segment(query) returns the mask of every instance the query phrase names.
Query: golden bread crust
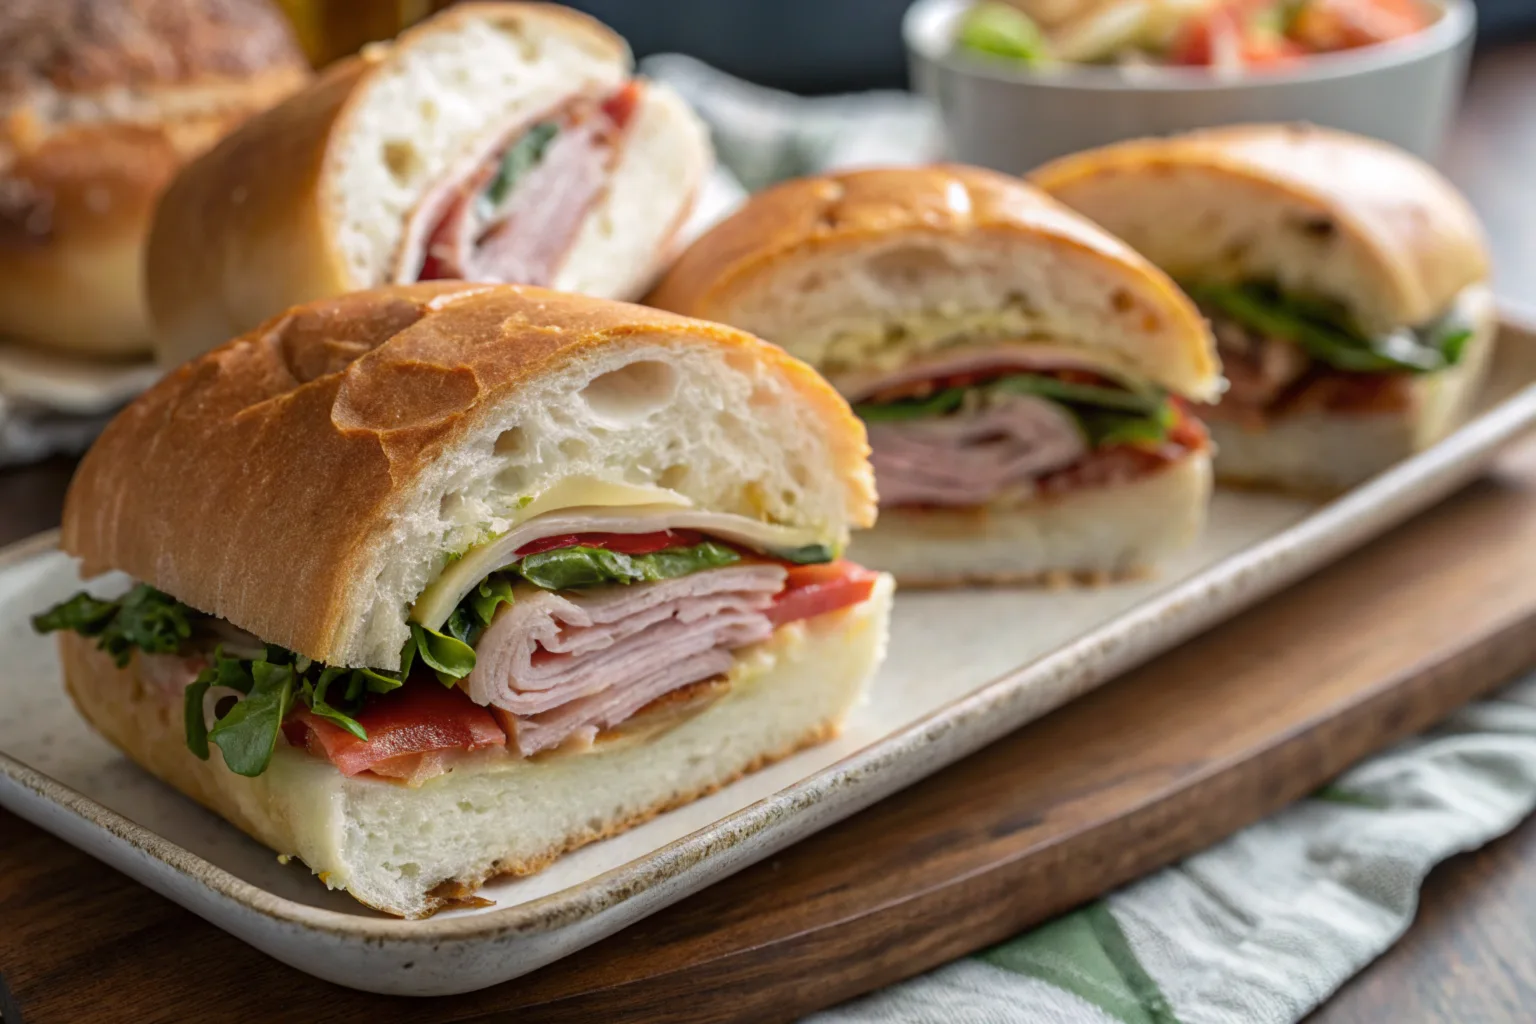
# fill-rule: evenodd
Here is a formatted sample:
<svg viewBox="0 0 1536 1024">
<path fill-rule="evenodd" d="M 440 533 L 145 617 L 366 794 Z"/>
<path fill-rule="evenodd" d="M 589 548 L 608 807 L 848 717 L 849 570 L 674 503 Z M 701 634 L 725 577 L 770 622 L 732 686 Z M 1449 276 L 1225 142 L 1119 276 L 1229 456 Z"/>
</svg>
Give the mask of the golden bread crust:
<svg viewBox="0 0 1536 1024">
<path fill-rule="evenodd" d="M 1337 131 L 1302 125 L 1246 125 L 1198 131 L 1165 139 L 1131 140 L 1063 158 L 1035 170 L 1029 180 L 1072 207 L 1106 181 L 1141 180 L 1149 190 L 1159 176 L 1179 167 L 1207 170 L 1213 177 L 1264 189 L 1311 207 L 1360 242 L 1387 282 L 1397 325 L 1423 323 L 1444 309 L 1462 289 L 1489 276 L 1489 260 L 1482 230 L 1467 201 L 1431 166 L 1385 143 Z"/>
<path fill-rule="evenodd" d="M 118 569 L 261 637 L 321 661 L 334 662 L 341 622 L 354 611 L 345 604 L 404 491 L 484 416 L 520 389 L 597 347 L 680 336 L 743 351 L 796 388 L 832 441 L 850 523 L 862 527 L 873 521 L 875 502 L 862 426 L 836 392 L 806 365 L 744 332 L 641 307 L 519 286 L 435 282 L 354 293 L 293 309 L 169 374 L 115 418 L 82 461 L 66 498 L 61 546 L 82 559 L 86 576 Z"/>
</svg>

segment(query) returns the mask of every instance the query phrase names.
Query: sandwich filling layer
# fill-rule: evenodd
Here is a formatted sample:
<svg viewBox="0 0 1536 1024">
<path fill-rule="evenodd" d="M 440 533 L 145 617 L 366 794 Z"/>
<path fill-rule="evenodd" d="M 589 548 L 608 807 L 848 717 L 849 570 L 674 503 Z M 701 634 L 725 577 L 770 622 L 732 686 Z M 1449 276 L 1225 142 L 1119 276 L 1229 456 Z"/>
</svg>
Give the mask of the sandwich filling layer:
<svg viewBox="0 0 1536 1024">
<path fill-rule="evenodd" d="M 953 353 L 863 381 L 849 396 L 867 426 L 882 507 L 965 508 L 1021 504 L 1084 488 L 1110 486 L 1154 473 L 1207 446 L 1203 430 L 1179 402 L 1160 390 L 1038 347 Z"/>
<path fill-rule="evenodd" d="M 189 749 L 204 758 L 216 744 L 231 771 L 261 775 L 279 742 L 303 748 L 350 776 L 366 772 L 416 785 L 451 768 L 462 754 L 496 748 L 516 757 L 590 748 L 607 734 L 645 718 L 672 718 L 713 698 L 738 658 L 782 627 L 862 604 L 872 593 L 878 575 L 834 558 L 830 546 L 798 552 L 801 563 L 692 531 L 663 529 L 646 532 L 549 535 L 533 538 L 470 590 L 437 628 L 415 620 L 398 670 L 327 666 L 271 645 L 141 584 L 114 602 L 79 594 L 33 620 L 39 631 L 69 629 L 86 635 L 123 664 L 137 655 L 142 672 L 167 702 L 182 701 Z"/>
<path fill-rule="evenodd" d="M 605 192 L 641 96 L 641 83 L 631 80 L 605 99 L 578 95 L 531 124 L 519 123 L 494 138 L 492 148 L 478 152 L 429 191 L 409 217 L 395 273 L 396 282 L 456 279 L 548 286 L 573 246 L 584 220 Z"/>
<path fill-rule="evenodd" d="M 1472 320 L 1462 301 L 1429 323 L 1370 336 L 1354 327 L 1343 308 L 1333 303 L 1287 296 L 1266 283 L 1184 286 L 1210 320 L 1229 387 L 1218 404 L 1201 412 L 1208 417 L 1258 431 L 1279 418 L 1303 412 L 1361 415 L 1404 412 L 1413 402 L 1412 380 L 1424 374 L 1440 372 L 1457 364 L 1474 332 Z"/>
</svg>

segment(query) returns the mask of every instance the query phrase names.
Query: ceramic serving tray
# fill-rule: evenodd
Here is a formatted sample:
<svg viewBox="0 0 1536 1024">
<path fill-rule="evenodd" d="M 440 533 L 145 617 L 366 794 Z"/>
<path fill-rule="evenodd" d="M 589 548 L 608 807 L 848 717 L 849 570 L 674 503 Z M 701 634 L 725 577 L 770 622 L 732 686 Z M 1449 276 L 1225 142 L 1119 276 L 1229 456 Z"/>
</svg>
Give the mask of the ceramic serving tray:
<svg viewBox="0 0 1536 1024">
<path fill-rule="evenodd" d="M 1474 478 L 1502 445 L 1536 425 L 1536 334 L 1506 323 L 1478 416 L 1450 438 L 1329 504 L 1252 493 L 1220 493 L 1204 540 L 1154 579 L 1099 589 L 914 592 L 897 596 L 889 658 L 843 735 L 623 834 L 580 850 L 533 877 L 495 882 L 481 891 L 494 905 L 410 922 L 381 916 L 322 886 L 299 864 L 279 864 L 275 855 L 136 768 L 82 724 L 61 689 L 53 642 L 31 634 L 26 618 L 79 586 L 73 565 L 45 534 L 0 553 L 0 803 L 285 963 L 343 985 L 384 993 L 423 995 L 463 992 L 511 979 L 571 953 L 943 767 L 1317 569 Z"/>
</svg>

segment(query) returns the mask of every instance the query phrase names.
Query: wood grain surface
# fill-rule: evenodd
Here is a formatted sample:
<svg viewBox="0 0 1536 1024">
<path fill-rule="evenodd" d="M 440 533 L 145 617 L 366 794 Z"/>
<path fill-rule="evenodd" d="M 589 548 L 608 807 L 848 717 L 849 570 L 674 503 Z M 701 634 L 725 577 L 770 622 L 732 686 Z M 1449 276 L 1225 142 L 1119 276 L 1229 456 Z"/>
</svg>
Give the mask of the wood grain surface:
<svg viewBox="0 0 1536 1024">
<path fill-rule="evenodd" d="M 992 942 L 1194 850 L 1302 796 L 1355 760 L 1419 729 L 1536 660 L 1536 443 L 1506 455 L 1496 474 L 1304 583 L 909 790 L 593 947 L 518 982 L 461 997 L 411 1003 L 346 992 L 284 967 L 13 818 L 0 818 L 7 840 L 0 857 L 0 966 L 24 1021 L 180 1019 L 258 1021 L 274 1019 L 273 992 L 299 1015 L 350 1022 L 409 1017 L 414 1021 L 487 1020 L 513 1013 L 519 1021 L 789 1019 Z"/>
<path fill-rule="evenodd" d="M 519 1020 L 787 1018 L 1008 934 L 1259 818 L 1371 750 L 1418 729 L 1536 658 L 1536 446 L 1505 458 L 1493 476 L 1303 584 L 910 790 L 543 972 L 486 992 L 429 1003 L 351 993 L 287 969 L 34 827 L 0 811 L 0 978 L 0 1015 L 14 1021 Z M 1403 941 L 1314 1015 L 1315 1023 L 1530 1020 L 1536 988 L 1536 822 L 1447 864 L 1430 876 L 1418 921 Z M 1536 196 L 1528 172 L 1536 158 L 1536 46 L 1533 42 L 1481 55 L 1448 165 L 1490 224 L 1504 298 L 1536 300 Z M 0 473 L 0 544 L 54 524 L 70 463 L 59 461 Z M 874 878 L 882 898 L 853 904 L 853 887 Z M 955 920 L 960 905 L 980 908 L 963 928 Z"/>
</svg>

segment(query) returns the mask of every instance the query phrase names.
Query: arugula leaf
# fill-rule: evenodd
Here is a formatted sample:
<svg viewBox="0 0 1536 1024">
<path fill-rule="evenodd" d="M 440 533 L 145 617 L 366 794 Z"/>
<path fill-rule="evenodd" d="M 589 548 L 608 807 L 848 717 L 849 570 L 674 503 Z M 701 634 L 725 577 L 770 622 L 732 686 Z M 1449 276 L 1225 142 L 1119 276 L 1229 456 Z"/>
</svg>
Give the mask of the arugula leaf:
<svg viewBox="0 0 1536 1024">
<path fill-rule="evenodd" d="M 412 622 L 410 628 L 417 654 L 445 686 L 452 686 L 458 680 L 470 674 L 476 663 L 475 651 L 468 644 L 456 638 Z"/>
<path fill-rule="evenodd" d="M 481 626 L 490 625 L 500 605 L 505 604 L 511 606 L 514 602 L 512 582 L 504 576 L 492 575 L 478 585 L 466 599 Z"/>
<path fill-rule="evenodd" d="M 496 175 L 482 195 L 481 201 L 487 214 L 492 213 L 507 196 L 518 180 L 541 161 L 549 145 L 560 129 L 553 122 L 541 122 L 533 126 L 504 153 Z"/>
<path fill-rule="evenodd" d="M 1048 398 L 1061 404 L 1094 406 L 1151 416 L 1166 404 L 1163 394 L 1156 391 L 1134 391 L 1099 385 L 1071 382 L 1041 374 L 1013 374 L 990 383 L 987 387 L 994 393 L 1013 394 Z"/>
<path fill-rule="evenodd" d="M 97 639 L 97 647 L 110 655 L 119 667 L 127 665 L 135 648 L 151 653 L 175 653 L 191 634 L 191 623 L 198 613 L 147 584 L 138 584 L 116 601 L 101 601 L 82 591 L 32 618 L 33 628 L 41 634 L 66 629 Z"/>
<path fill-rule="evenodd" d="M 31 618 L 32 628 L 39 633 L 46 633 L 62 630 L 70 630 L 86 636 L 97 636 L 118 612 L 118 602 L 100 600 L 82 590 L 66 600 Z"/>
<path fill-rule="evenodd" d="M 797 564 L 818 564 L 832 561 L 837 555 L 831 546 L 824 544 L 813 544 L 791 549 L 781 549 L 773 552 L 774 557 Z"/>
<path fill-rule="evenodd" d="M 1072 409 L 1093 448 L 1117 445 L 1153 446 L 1164 442 L 1176 419 L 1172 404 L 1164 400 L 1161 406 L 1149 415 L 1128 414 L 1116 411 L 1079 408 Z"/>
<path fill-rule="evenodd" d="M 704 569 L 734 564 L 740 560 L 740 555 L 724 545 L 706 541 L 689 547 L 671 548 L 645 555 L 628 555 L 599 548 L 580 546 L 562 548 L 527 556 L 518 563 L 517 570 L 528 581 L 544 589 L 557 590 L 607 583 L 628 584 L 638 582 L 650 582 L 682 576 Z"/>
<path fill-rule="evenodd" d="M 367 740 L 367 732 L 355 719 L 331 706 L 325 698 L 328 687 L 338 678 L 349 673 L 347 669 L 335 667 L 325 667 L 315 681 L 307 680 L 303 681 L 302 694 L 312 713 L 330 721 L 347 731 L 360 740 Z"/>
<path fill-rule="evenodd" d="M 867 422 L 899 422 L 943 415 L 955 411 L 961 406 L 966 388 L 955 387 L 940 390 L 924 398 L 904 399 L 891 402 L 873 402 L 857 404 L 853 406 L 855 414 Z"/>
<path fill-rule="evenodd" d="M 238 702 L 208 731 L 207 740 L 220 747 L 226 765 L 237 774 L 254 778 L 266 770 L 276 746 L 281 725 L 293 703 L 295 674 L 292 665 L 277 665 L 259 660 L 250 663 L 253 685 L 246 697 Z"/>
<path fill-rule="evenodd" d="M 1422 332 L 1403 327 L 1369 338 L 1346 323 L 1342 311 L 1325 303 L 1283 296 L 1272 286 L 1251 283 L 1240 285 L 1186 285 L 1187 293 L 1204 305 L 1214 308 L 1253 330 L 1293 342 L 1318 361 L 1345 372 L 1372 373 L 1428 373 L 1456 364 L 1471 333 L 1469 325 L 1448 320 L 1449 326 L 1437 331 L 1434 324 Z"/>
<path fill-rule="evenodd" d="M 204 669 L 186 689 L 183 696 L 184 727 L 185 741 L 189 750 L 202 761 L 209 758 L 208 734 L 203 705 L 205 697 L 216 676 L 216 669 L 212 666 Z"/>
</svg>

